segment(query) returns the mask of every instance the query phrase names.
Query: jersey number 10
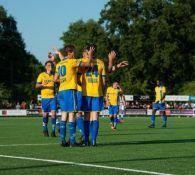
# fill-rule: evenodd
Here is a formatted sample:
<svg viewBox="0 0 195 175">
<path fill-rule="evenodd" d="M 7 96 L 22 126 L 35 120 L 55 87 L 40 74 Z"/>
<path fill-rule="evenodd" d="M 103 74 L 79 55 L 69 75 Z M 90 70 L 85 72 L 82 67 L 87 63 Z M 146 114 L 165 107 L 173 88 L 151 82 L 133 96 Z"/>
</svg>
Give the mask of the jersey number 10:
<svg viewBox="0 0 195 175">
<path fill-rule="evenodd" d="M 58 70 L 59 74 L 59 76 L 65 76 L 66 74 L 66 66 L 62 65 L 64 66 L 59 66 Z"/>
</svg>

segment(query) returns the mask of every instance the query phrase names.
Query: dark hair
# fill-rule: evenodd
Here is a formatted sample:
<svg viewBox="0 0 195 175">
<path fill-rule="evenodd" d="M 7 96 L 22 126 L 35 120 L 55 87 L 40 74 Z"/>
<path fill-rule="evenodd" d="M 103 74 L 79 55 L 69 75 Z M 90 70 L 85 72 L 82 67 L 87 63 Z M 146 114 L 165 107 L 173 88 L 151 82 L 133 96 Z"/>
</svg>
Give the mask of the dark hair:
<svg viewBox="0 0 195 175">
<path fill-rule="evenodd" d="M 82 52 L 88 51 L 89 50 L 88 46 L 84 46 L 86 47 L 83 47 Z"/>
<path fill-rule="evenodd" d="M 51 52 L 48 52 L 48 58 L 51 58 L 53 55 Z"/>
<path fill-rule="evenodd" d="M 53 68 L 54 65 L 52 61 L 46 61 L 45 63 L 45 67 L 49 62 Z"/>
<path fill-rule="evenodd" d="M 76 50 L 75 46 L 73 45 L 66 45 L 64 48 L 65 53 L 67 56 L 68 52 L 75 52 Z"/>
</svg>

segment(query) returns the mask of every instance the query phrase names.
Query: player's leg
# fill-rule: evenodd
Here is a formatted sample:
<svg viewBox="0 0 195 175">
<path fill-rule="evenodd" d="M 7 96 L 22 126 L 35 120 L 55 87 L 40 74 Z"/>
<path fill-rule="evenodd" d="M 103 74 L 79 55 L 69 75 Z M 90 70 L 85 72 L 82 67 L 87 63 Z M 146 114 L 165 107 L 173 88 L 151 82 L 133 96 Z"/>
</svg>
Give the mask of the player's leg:
<svg viewBox="0 0 195 175">
<path fill-rule="evenodd" d="M 92 146 L 96 146 L 96 141 L 99 129 L 99 112 L 93 111 L 90 113 L 90 128 L 91 140 L 91 144 Z"/>
<path fill-rule="evenodd" d="M 156 116 L 155 118 L 156 111 L 158 108 L 158 104 L 157 103 L 153 103 L 153 105 L 152 114 L 150 118 L 151 120 L 151 125 L 147 126 L 150 128 L 154 128 L 155 126 L 155 120 Z"/>
<path fill-rule="evenodd" d="M 77 107 L 78 113 L 76 115 L 76 126 L 77 126 L 79 131 L 81 135 L 79 143 L 80 142 L 82 144 L 84 140 L 84 119 L 82 115 L 82 93 L 81 91 L 77 91 Z"/>
<path fill-rule="evenodd" d="M 43 135 L 47 137 L 49 136 L 48 131 L 48 126 L 47 128 L 48 123 L 49 111 L 50 113 L 49 108 L 49 99 L 42 99 L 42 110 L 43 118 L 42 122 L 43 130 Z"/>
<path fill-rule="evenodd" d="M 56 104 L 56 98 L 52 98 L 54 99 L 51 99 L 50 105 L 51 111 L 51 122 L 52 130 L 51 135 L 52 137 L 56 137 L 55 131 L 56 125 L 56 107 L 57 109 Z"/>
<path fill-rule="evenodd" d="M 163 111 L 163 117 L 162 115 L 163 120 L 163 124 L 162 127 L 165 128 L 166 128 L 167 124 L 167 117 L 165 113 L 165 111 Z"/>
<path fill-rule="evenodd" d="M 66 146 L 67 145 L 66 142 L 66 128 L 67 116 L 68 116 L 67 112 L 61 112 L 61 116 L 60 129 L 60 134 L 61 142 L 61 146 Z"/>
<path fill-rule="evenodd" d="M 60 91 L 58 95 L 59 97 L 59 101 L 61 112 L 60 130 L 61 146 L 65 146 L 63 147 L 67 146 L 66 139 L 66 126 L 68 114 L 67 111 L 67 105 L 66 98 L 67 100 L 66 93 L 68 92 L 64 91 Z"/>
<path fill-rule="evenodd" d="M 58 129 L 58 133 L 60 133 L 60 120 L 56 114 L 56 126 Z"/>
<path fill-rule="evenodd" d="M 89 141 L 90 127 L 90 112 L 85 112 L 84 119 L 84 142 L 87 147 L 89 145 Z"/>
<path fill-rule="evenodd" d="M 73 146 L 75 146 L 75 136 L 76 130 L 75 117 L 75 113 L 73 112 L 69 112 L 69 128 L 70 140 L 70 144 L 71 148 Z"/>
<path fill-rule="evenodd" d="M 56 125 L 56 113 L 53 109 L 51 112 L 51 124 L 52 128 L 51 135 L 52 137 L 56 137 L 55 131 Z"/>
<path fill-rule="evenodd" d="M 90 126 L 90 119 L 91 103 L 91 97 L 87 96 L 83 96 L 82 99 L 82 109 L 84 112 L 84 141 L 86 146 L 89 146 L 89 142 Z"/>
<path fill-rule="evenodd" d="M 166 128 L 167 124 L 167 118 L 165 110 L 165 103 L 161 103 L 160 109 L 162 112 L 163 125 L 161 126 L 164 128 Z"/>
<path fill-rule="evenodd" d="M 82 114 L 82 112 L 78 112 L 76 115 L 76 124 L 81 135 L 80 139 L 80 143 L 82 143 L 84 140 L 84 134 L 85 136 L 84 131 L 84 120 Z"/>
<path fill-rule="evenodd" d="M 112 130 L 114 127 L 114 115 L 113 106 L 110 105 L 108 108 L 109 112 L 109 116 L 111 127 Z"/>
<path fill-rule="evenodd" d="M 112 115 L 110 113 L 109 117 L 111 126 L 111 128 L 114 128 L 114 115 Z"/>
<path fill-rule="evenodd" d="M 43 125 L 42 123 L 43 129 L 43 135 L 47 137 L 49 136 L 48 129 L 47 124 L 48 126 L 48 116 L 49 116 L 47 112 L 43 112 Z"/>
<path fill-rule="evenodd" d="M 121 114 L 121 118 L 122 120 L 125 116 L 125 108 L 123 107 L 120 114 Z"/>
<path fill-rule="evenodd" d="M 124 123 L 124 121 L 125 111 L 123 110 L 122 109 L 121 114 L 119 119 L 119 123 Z"/>
<path fill-rule="evenodd" d="M 114 120 L 114 129 L 116 129 L 118 122 L 119 124 L 119 119 L 117 118 L 118 110 L 118 106 L 113 106 Z"/>
<path fill-rule="evenodd" d="M 103 102 L 103 96 L 99 97 L 92 97 L 91 108 L 92 108 L 91 111 L 90 119 L 91 123 L 90 122 L 91 134 L 91 144 L 92 146 L 96 146 L 96 142 L 98 134 L 99 128 L 99 111 L 103 110 L 104 107 Z"/>
</svg>

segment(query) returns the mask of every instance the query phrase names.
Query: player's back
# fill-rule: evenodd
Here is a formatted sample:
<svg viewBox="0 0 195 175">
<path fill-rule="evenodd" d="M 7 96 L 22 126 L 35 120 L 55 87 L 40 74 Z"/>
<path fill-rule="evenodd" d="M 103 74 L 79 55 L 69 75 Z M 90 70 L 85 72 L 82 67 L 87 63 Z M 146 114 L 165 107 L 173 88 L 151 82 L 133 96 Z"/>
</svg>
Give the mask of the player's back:
<svg viewBox="0 0 195 175">
<path fill-rule="evenodd" d="M 106 75 L 104 62 L 99 59 L 95 59 L 93 60 L 94 66 L 92 67 L 86 68 L 84 73 L 82 77 L 82 84 L 83 96 L 87 96 L 98 97 L 103 96 L 103 77 L 104 79 Z"/>
<path fill-rule="evenodd" d="M 77 87 L 77 73 L 76 66 L 77 68 L 80 61 L 76 59 L 66 59 L 61 61 L 57 64 L 56 69 L 56 73 L 59 75 L 60 83 L 59 91 L 71 89 L 75 89 L 76 91 Z"/>
</svg>

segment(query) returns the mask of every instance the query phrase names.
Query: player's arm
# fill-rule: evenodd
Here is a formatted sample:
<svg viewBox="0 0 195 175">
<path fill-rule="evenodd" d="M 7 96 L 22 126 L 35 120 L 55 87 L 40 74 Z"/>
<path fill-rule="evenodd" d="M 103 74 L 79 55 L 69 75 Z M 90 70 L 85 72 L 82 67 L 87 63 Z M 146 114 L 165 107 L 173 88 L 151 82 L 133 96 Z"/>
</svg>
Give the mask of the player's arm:
<svg viewBox="0 0 195 175">
<path fill-rule="evenodd" d="M 161 100 L 161 102 L 165 102 L 165 99 L 166 93 L 163 93 Z"/>
<path fill-rule="evenodd" d="M 54 81 L 55 83 L 59 83 L 60 82 L 59 77 L 59 72 L 58 68 L 59 70 L 59 65 L 57 64 L 54 76 Z"/>
<path fill-rule="evenodd" d="M 55 73 L 54 77 L 54 81 L 55 83 L 59 83 L 60 82 L 58 73 Z"/>
<path fill-rule="evenodd" d="M 108 89 L 107 88 L 106 95 L 106 105 L 109 106 L 110 106 L 109 95 Z"/>
<path fill-rule="evenodd" d="M 82 74 L 83 73 L 79 72 L 77 74 L 77 84 L 81 86 L 82 86 L 81 78 Z"/>
<path fill-rule="evenodd" d="M 81 62 L 79 66 L 82 67 L 93 67 L 93 54 L 95 50 L 95 48 L 94 47 L 90 47 L 89 51 L 88 52 L 89 57 L 88 62 Z"/>
<path fill-rule="evenodd" d="M 120 85 L 118 85 L 119 93 L 120 94 L 122 95 L 123 93 L 123 91 Z"/>
<path fill-rule="evenodd" d="M 119 94 L 121 97 L 123 105 L 126 106 L 125 99 L 124 92 L 120 85 L 118 85 L 119 93 Z"/>
<path fill-rule="evenodd" d="M 101 73 L 102 79 L 103 91 L 105 95 L 106 93 L 106 71 L 104 62 L 102 62 L 101 66 L 102 64 L 102 72 Z"/>
<path fill-rule="evenodd" d="M 41 89 L 46 85 L 49 83 L 41 82 L 37 82 L 35 88 L 37 89 Z"/>
<path fill-rule="evenodd" d="M 104 75 L 102 78 L 102 85 L 103 93 L 105 96 L 106 90 L 106 77 Z"/>
<path fill-rule="evenodd" d="M 155 101 L 152 103 L 159 103 L 159 101 L 156 101 L 157 91 L 155 86 L 154 95 L 155 93 Z"/>
<path fill-rule="evenodd" d="M 35 87 L 35 88 L 40 90 L 41 89 L 46 85 L 48 84 L 44 82 L 41 74 L 40 74 L 37 79 L 37 81 Z"/>
<path fill-rule="evenodd" d="M 119 69 L 123 67 L 125 67 L 129 65 L 128 61 L 123 61 L 115 65 L 113 65 L 114 59 L 116 58 L 116 54 L 115 51 L 111 51 L 108 55 L 109 62 L 108 67 L 108 73 L 114 72 Z"/>
<path fill-rule="evenodd" d="M 59 57 L 61 61 L 65 59 L 65 58 L 61 52 L 56 48 L 58 47 L 53 47 L 53 49 L 55 52 Z"/>
<path fill-rule="evenodd" d="M 164 102 L 165 101 L 166 91 L 165 86 L 163 89 L 161 101 Z"/>
<path fill-rule="evenodd" d="M 121 94 L 122 102 L 125 107 L 126 107 L 126 103 L 124 94 Z"/>
</svg>

